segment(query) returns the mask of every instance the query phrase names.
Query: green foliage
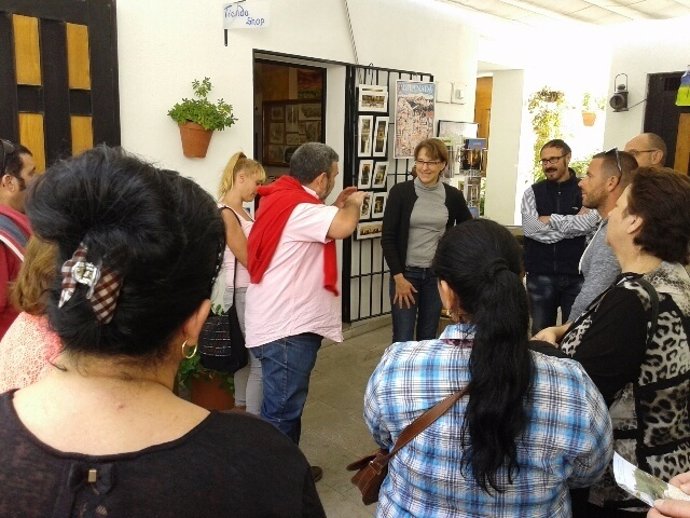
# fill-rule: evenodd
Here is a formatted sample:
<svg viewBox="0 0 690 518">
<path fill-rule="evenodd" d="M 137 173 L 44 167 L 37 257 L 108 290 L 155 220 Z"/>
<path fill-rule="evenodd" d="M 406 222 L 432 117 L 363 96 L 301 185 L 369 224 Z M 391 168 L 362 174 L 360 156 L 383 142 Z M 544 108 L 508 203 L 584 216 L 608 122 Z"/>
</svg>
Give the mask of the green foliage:
<svg viewBox="0 0 690 518">
<path fill-rule="evenodd" d="M 183 124 L 187 122 L 193 122 L 198 124 L 207 130 L 222 130 L 226 127 L 230 127 L 237 121 L 232 112 L 232 106 L 224 101 L 222 98 L 218 99 L 215 104 L 211 103 L 207 97 L 209 93 L 212 89 L 212 85 L 209 78 L 205 77 L 201 82 L 196 79 L 191 83 L 194 91 L 194 99 L 183 98 L 181 102 L 176 103 L 169 111 L 168 114 L 173 120 L 179 124 Z"/>
<path fill-rule="evenodd" d="M 178 385 L 186 389 L 190 389 L 189 384 L 192 379 L 204 378 L 211 380 L 214 376 L 220 380 L 222 388 L 230 393 L 234 393 L 234 375 L 220 372 L 204 368 L 200 363 L 200 358 L 199 354 L 195 354 L 192 358 L 185 358 L 181 363 L 177 375 Z"/>
<path fill-rule="evenodd" d="M 583 111 L 587 111 L 592 112 L 596 110 L 601 111 L 605 109 L 605 97 L 593 97 L 591 93 L 585 91 L 583 98 L 582 107 Z"/>
<path fill-rule="evenodd" d="M 588 158 L 569 162 L 569 167 L 576 171 L 578 177 L 581 178 L 585 176 L 588 166 L 591 161 L 591 157 Z"/>
<path fill-rule="evenodd" d="M 565 104 L 565 97 L 563 92 L 553 90 L 545 86 L 540 90 L 531 95 L 528 100 L 528 110 L 532 117 L 532 127 L 536 136 L 536 140 L 534 146 L 534 157 L 533 178 L 535 182 L 545 178 L 540 165 L 540 151 L 544 144 L 550 140 L 562 137 L 561 126 Z"/>
</svg>

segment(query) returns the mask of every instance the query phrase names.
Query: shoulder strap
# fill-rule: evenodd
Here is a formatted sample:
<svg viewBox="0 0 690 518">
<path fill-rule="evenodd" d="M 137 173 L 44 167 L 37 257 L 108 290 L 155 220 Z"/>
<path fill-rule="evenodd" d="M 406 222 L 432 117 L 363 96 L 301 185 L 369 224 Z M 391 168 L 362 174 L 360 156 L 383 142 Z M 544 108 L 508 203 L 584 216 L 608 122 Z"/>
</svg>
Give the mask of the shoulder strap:
<svg viewBox="0 0 690 518">
<path fill-rule="evenodd" d="M 465 388 L 446 397 L 440 402 L 429 409 L 407 426 L 401 433 L 392 450 L 386 456 L 386 461 L 388 461 L 402 448 L 449 410 L 452 406 L 468 392 L 468 385 Z"/>
<path fill-rule="evenodd" d="M 235 288 L 236 284 L 237 270 L 237 266 L 238 262 L 236 257 L 233 253 L 234 259 L 233 282 L 233 307 L 235 303 L 236 291 Z M 232 208 L 224 204 L 219 208 L 220 213 L 224 210 L 229 210 L 235 217 L 241 229 L 242 225 L 238 215 Z"/>
</svg>

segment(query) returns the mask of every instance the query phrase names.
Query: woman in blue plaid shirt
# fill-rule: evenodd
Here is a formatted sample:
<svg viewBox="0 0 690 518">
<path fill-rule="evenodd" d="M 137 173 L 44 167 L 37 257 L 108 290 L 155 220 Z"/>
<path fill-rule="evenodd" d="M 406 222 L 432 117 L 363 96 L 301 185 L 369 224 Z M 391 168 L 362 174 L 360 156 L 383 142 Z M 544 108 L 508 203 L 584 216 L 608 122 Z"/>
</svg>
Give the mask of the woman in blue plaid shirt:
<svg viewBox="0 0 690 518">
<path fill-rule="evenodd" d="M 368 383 L 365 398 L 365 419 L 378 445 L 390 449 L 404 428 L 443 398 L 469 384 L 469 395 L 397 453 L 391 462 L 379 495 L 377 517 L 566 517 L 571 515 L 568 487 L 587 487 L 600 477 L 611 457 L 611 423 L 604 400 L 578 362 L 546 356 L 528 349 L 528 302 L 522 281 L 521 248 L 513 236 L 503 226 L 488 220 L 470 220 L 448 231 L 440 241 L 432 266 L 439 279 L 441 299 L 455 321 L 444 330 L 439 339 L 396 343 L 389 347 Z"/>
</svg>

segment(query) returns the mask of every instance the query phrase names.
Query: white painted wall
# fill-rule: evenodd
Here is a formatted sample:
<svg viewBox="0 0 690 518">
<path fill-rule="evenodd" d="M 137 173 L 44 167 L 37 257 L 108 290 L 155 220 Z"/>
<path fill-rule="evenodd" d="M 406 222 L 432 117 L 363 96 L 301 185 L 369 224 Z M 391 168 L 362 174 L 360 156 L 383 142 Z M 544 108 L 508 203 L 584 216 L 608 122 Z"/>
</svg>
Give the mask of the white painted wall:
<svg viewBox="0 0 690 518">
<path fill-rule="evenodd" d="M 253 116 L 252 51 L 256 49 L 345 62 L 354 62 L 344 2 L 340 0 L 276 0 L 271 3 L 271 26 L 265 29 L 230 31 L 228 48 L 223 45 L 222 2 L 215 0 L 119 0 L 117 5 L 122 143 L 125 148 L 159 164 L 190 176 L 210 192 L 215 193 L 218 177 L 228 158 L 240 148 L 250 155 L 253 151 Z M 360 63 L 432 73 L 436 80 L 467 84 L 465 105 L 439 105 L 438 118 L 472 121 L 478 34 L 466 26 L 460 16 L 442 4 L 428 5 L 422 10 L 416 9 L 414 0 L 404 4 L 401 0 L 348 0 Z M 231 128 L 214 134 L 207 157 L 203 159 L 188 159 L 182 156 L 177 127 L 167 115 L 168 109 L 182 97 L 191 96 L 191 80 L 209 75 L 214 85 L 211 98 L 222 97 L 232 104 L 239 121 Z M 328 92 L 329 125 L 326 138 L 338 151 L 342 151 L 342 127 L 331 114 L 343 108 L 342 97 Z M 329 76 L 329 89 L 333 84 Z"/>
<path fill-rule="evenodd" d="M 690 18 L 629 24 L 617 30 L 612 38 L 613 46 L 613 54 L 609 80 L 609 97 L 614 91 L 613 79 L 617 73 L 627 73 L 629 91 L 628 106 L 635 105 L 646 98 L 647 90 L 647 74 L 683 71 L 690 65 L 690 55 L 688 45 L 687 29 L 690 25 Z M 645 103 L 643 102 L 625 112 L 614 112 L 607 105 L 607 121 L 604 136 L 605 148 L 617 146 L 622 147 L 629 139 L 643 131 Z"/>
</svg>

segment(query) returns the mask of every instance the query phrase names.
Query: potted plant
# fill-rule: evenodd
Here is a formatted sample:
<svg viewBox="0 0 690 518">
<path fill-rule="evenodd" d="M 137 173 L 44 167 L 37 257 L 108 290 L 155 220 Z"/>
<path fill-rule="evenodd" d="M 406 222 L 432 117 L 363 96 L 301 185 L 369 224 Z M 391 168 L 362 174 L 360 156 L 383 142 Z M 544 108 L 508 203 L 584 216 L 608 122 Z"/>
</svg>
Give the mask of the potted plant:
<svg viewBox="0 0 690 518">
<path fill-rule="evenodd" d="M 234 382 L 233 374 L 227 374 L 204 368 L 200 363 L 200 358 L 198 354 L 191 358 L 185 358 L 180 365 L 177 376 L 177 385 L 181 389 L 189 392 L 191 402 L 209 410 L 228 410 L 234 407 Z"/>
<path fill-rule="evenodd" d="M 561 137 L 561 126 L 565 104 L 565 94 L 560 91 L 554 90 L 548 87 L 544 86 L 529 97 L 527 107 L 529 112 L 532 117 L 531 123 L 536 137 L 533 150 L 534 156 L 534 161 L 533 178 L 535 182 L 545 178 L 540 163 L 540 152 L 543 145 L 548 141 L 552 139 Z"/>
<path fill-rule="evenodd" d="M 195 79 L 192 83 L 194 94 L 194 99 L 184 98 L 169 110 L 168 115 L 179 125 L 184 157 L 205 158 L 213 130 L 222 130 L 233 125 L 237 121 L 232 112 L 232 106 L 221 98 L 217 100 L 215 104 L 208 100 L 208 95 L 212 88 L 211 80 L 207 76 L 201 81 Z"/>
<path fill-rule="evenodd" d="M 594 102 L 590 93 L 586 92 L 583 97 L 582 110 L 582 118 L 584 126 L 594 126 L 596 119 L 596 113 L 594 110 Z"/>
</svg>

